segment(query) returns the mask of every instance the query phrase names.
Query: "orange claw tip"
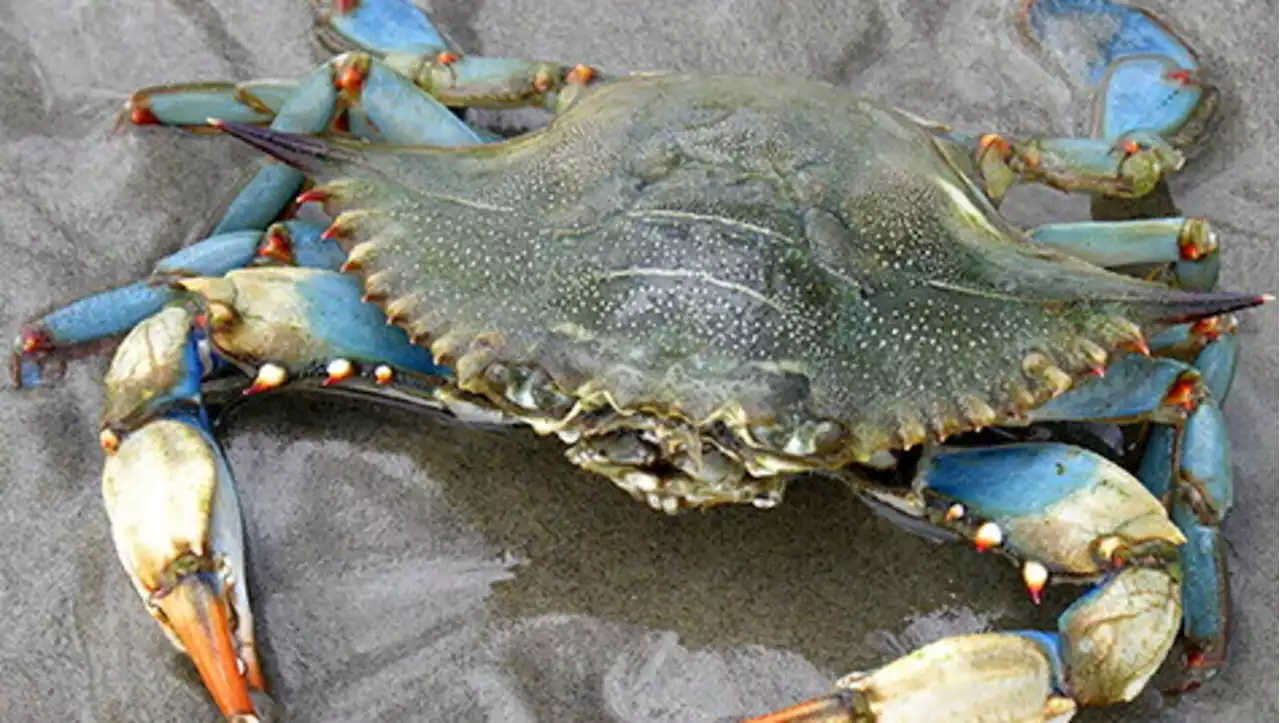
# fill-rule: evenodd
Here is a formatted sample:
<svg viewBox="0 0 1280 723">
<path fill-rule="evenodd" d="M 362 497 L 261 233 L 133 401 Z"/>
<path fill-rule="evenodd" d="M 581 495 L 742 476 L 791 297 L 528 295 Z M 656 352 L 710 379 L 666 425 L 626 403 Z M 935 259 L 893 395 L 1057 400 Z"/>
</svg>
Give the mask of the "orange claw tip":
<svg viewBox="0 0 1280 723">
<path fill-rule="evenodd" d="M 323 203 L 328 200 L 329 196 L 328 192 L 321 188 L 317 187 L 306 191 L 298 195 L 295 200 L 296 204 L 301 205 L 314 202 L 319 203 Z"/>
<path fill-rule="evenodd" d="M 132 124 L 137 126 L 160 125 L 161 122 L 148 106 L 136 99 L 131 99 L 128 105 L 128 116 L 129 120 Z"/>
<path fill-rule="evenodd" d="M 973 543 L 978 552 L 984 552 L 1000 546 L 1003 542 L 1003 532 L 997 523 L 988 520 L 978 527 L 974 534 Z"/>
<path fill-rule="evenodd" d="M 436 56 L 436 62 L 441 65 L 451 65 L 457 62 L 461 59 L 460 55 L 451 51 L 443 51 Z"/>
<path fill-rule="evenodd" d="M 368 74 L 368 67 L 367 56 L 352 56 L 340 67 L 334 80 L 334 86 L 352 95 L 357 95 L 361 92 L 365 80 Z M 365 57 L 362 63 L 361 57 Z"/>
<path fill-rule="evenodd" d="M 333 4 L 333 11 L 339 15 L 349 13 L 355 11 L 358 7 L 360 3 L 360 0 L 335 0 Z"/>
<path fill-rule="evenodd" d="M 197 576 L 188 576 L 154 601 L 195 665 L 206 688 L 221 712 L 230 720 L 255 721 L 257 717 L 232 634 L 232 614 L 225 599 Z"/>
<path fill-rule="evenodd" d="M 19 354 L 31 354 L 52 349 L 53 345 L 49 337 L 45 332 L 31 326 L 27 326 L 20 329 L 15 346 Z"/>
<path fill-rule="evenodd" d="M 743 723 L 855 723 L 856 719 L 853 704 L 854 692 L 842 690 L 837 692 L 801 703 L 783 710 L 747 720 Z"/>
</svg>

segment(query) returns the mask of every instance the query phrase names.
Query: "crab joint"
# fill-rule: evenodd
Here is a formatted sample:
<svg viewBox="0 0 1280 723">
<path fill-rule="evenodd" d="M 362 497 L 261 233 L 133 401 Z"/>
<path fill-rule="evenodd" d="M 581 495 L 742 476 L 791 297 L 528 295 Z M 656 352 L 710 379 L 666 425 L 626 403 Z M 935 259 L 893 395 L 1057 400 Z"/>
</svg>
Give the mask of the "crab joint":
<svg viewBox="0 0 1280 723">
<path fill-rule="evenodd" d="M 998 524 L 992 521 L 988 521 L 980 525 L 975 532 L 973 539 L 973 543 L 976 549 L 980 552 L 985 552 L 991 549 L 998 547 L 1003 543 L 1004 535 Z"/>
<path fill-rule="evenodd" d="M 101 449 L 108 455 L 114 454 L 119 448 L 121 440 L 119 436 L 112 430 L 108 428 L 105 428 L 100 431 L 99 440 Z"/>
<path fill-rule="evenodd" d="M 280 224 L 273 224 L 266 232 L 261 243 L 255 253 L 257 257 L 271 260 L 288 265 L 295 265 L 295 260 L 291 238 L 286 227 Z"/>
<path fill-rule="evenodd" d="M 1165 397 L 1164 404 L 1181 409 L 1189 413 L 1194 411 L 1202 395 L 1197 375 L 1184 373 L 1174 383 Z"/>
<path fill-rule="evenodd" d="M 596 78 L 596 71 L 592 67 L 580 64 L 573 67 L 566 76 L 565 81 L 568 84 L 584 85 L 588 84 Z"/>
<path fill-rule="evenodd" d="M 339 63 L 334 72 L 334 86 L 346 93 L 354 96 L 359 95 L 363 88 L 364 83 L 369 73 L 371 60 L 368 55 L 356 53 L 345 56 Z"/>
<path fill-rule="evenodd" d="M 1026 561 L 1022 568 L 1022 575 L 1024 583 L 1035 605 L 1040 605 L 1043 598 L 1043 592 L 1049 580 L 1049 571 L 1044 565 L 1036 561 Z"/>
<path fill-rule="evenodd" d="M 1180 230 L 1177 240 L 1180 258 L 1187 261 L 1194 261 L 1202 258 L 1217 251 L 1219 246 L 1216 235 L 1210 227 L 1205 218 L 1188 218 Z"/>
<path fill-rule="evenodd" d="M 339 383 L 352 377 L 355 372 L 355 368 L 350 360 L 339 358 L 331 361 L 326 368 L 327 377 L 321 384 L 326 387 Z"/>
<path fill-rule="evenodd" d="M 24 327 L 20 331 L 16 340 L 15 346 L 19 353 L 24 354 L 30 354 L 43 351 L 47 351 L 51 349 L 53 345 L 48 334 L 37 329 L 29 327 Z"/>
<path fill-rule="evenodd" d="M 288 379 L 288 373 L 283 367 L 273 363 L 267 363 L 260 367 L 252 385 L 244 390 L 244 395 L 251 395 L 274 389 L 284 384 Z"/>
</svg>

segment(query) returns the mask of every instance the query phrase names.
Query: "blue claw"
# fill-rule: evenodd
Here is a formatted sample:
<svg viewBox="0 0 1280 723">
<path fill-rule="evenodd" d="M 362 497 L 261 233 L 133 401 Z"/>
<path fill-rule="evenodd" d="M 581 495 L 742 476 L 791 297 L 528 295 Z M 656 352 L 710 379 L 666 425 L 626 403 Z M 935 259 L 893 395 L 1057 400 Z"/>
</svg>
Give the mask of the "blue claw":
<svg viewBox="0 0 1280 723">
<path fill-rule="evenodd" d="M 449 49 L 449 42 L 422 11 L 407 0 L 312 0 L 316 10 L 316 22 L 323 32 L 327 31 L 339 37 L 345 43 L 373 53 L 398 52 L 432 54 Z"/>
<path fill-rule="evenodd" d="M 264 691 L 265 683 L 258 657 L 246 577 L 242 522 L 232 475 L 221 450 L 212 437 L 203 408 L 178 407 L 121 438 L 114 438 L 104 466 L 102 488 L 117 553 L 138 594 L 175 646 L 190 656 L 212 697 L 228 720 L 256 720 L 250 690 Z"/>
<path fill-rule="evenodd" d="M 1062 69 L 1072 75 L 1077 84 L 1096 93 L 1093 136 L 1112 141 L 1134 130 L 1152 131 L 1171 139 L 1178 138 L 1175 145 L 1187 145 L 1203 130 L 1203 124 L 1215 105 L 1216 91 L 1198 81 L 1199 62 L 1193 50 L 1154 13 L 1107 0 L 1027 0 L 1019 16 L 1019 28 L 1033 44 L 1053 55 Z M 1076 45 L 1082 36 L 1090 39 L 1094 46 L 1081 48 Z"/>
<path fill-rule="evenodd" d="M 1077 578 L 1092 578 L 1109 570 L 1116 561 L 1132 557 L 1172 559 L 1183 538 L 1168 518 L 1163 505 L 1124 469 L 1097 454 L 1065 444 L 1033 443 L 969 449 L 944 449 L 923 460 L 913 486 L 935 523 L 961 531 L 981 549 L 998 548 L 1019 559 L 1040 564 L 1039 574 L 1050 572 Z M 1042 588 L 1046 580 L 1041 575 L 1037 585 Z"/>
</svg>

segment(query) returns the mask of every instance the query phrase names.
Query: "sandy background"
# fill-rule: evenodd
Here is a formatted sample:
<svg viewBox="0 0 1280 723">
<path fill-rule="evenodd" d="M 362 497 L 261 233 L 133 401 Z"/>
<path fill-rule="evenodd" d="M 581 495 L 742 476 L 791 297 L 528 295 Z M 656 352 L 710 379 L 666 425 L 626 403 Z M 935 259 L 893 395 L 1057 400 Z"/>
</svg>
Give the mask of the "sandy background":
<svg viewBox="0 0 1280 723">
<path fill-rule="evenodd" d="M 831 484 L 798 485 L 774 513 L 743 509 L 666 519 L 635 504 L 605 482 L 567 467 L 554 441 L 470 430 L 334 402 L 297 399 L 245 409 L 226 440 L 246 509 L 258 626 L 275 695 L 290 721 L 718 721 L 825 692 L 831 678 L 944 634 L 986 628 L 1052 625 L 1053 605 L 1036 612 L 1021 593 L 1014 569 L 959 548 L 936 548 L 889 527 Z M 253 158 L 229 143 L 154 132 L 106 138 L 119 102 L 135 87 L 172 81 L 296 75 L 317 62 L 304 1 L 0 0 L 0 254 L 0 328 L 11 334 L 22 320 L 60 301 L 132 279 L 185 241 Z M 434 0 L 437 19 L 469 52 L 559 58 L 615 69 L 670 68 L 788 73 L 825 79 L 961 126 L 1069 133 L 1083 117 L 1066 86 L 1029 56 L 1010 30 L 1014 0 L 829 1 Z M 212 721 L 216 716 L 195 679 L 145 614 L 113 556 L 100 500 L 96 431 L 103 362 L 77 364 L 61 389 L 31 394 L 0 390 L 0 715 L 7 721 Z M 1180 5 L 1176 20 L 1199 42 L 1229 99 L 1224 123 L 1210 148 L 1173 186 L 1185 212 L 1213 217 L 1227 245 L 1225 279 L 1232 288 L 1275 293 L 1277 260 L 1277 43 L 1275 2 L 1218 1 Z M 1094 719 L 1257 721 L 1277 714 L 1277 354 L 1275 306 L 1244 316 L 1245 352 L 1227 413 L 1233 432 L 1239 503 L 1229 522 L 1238 628 L 1230 669 L 1205 691 L 1161 708 L 1156 698 Z M 1021 220 L 1083 217 L 1086 203 L 1030 192 L 1011 207 Z"/>
</svg>

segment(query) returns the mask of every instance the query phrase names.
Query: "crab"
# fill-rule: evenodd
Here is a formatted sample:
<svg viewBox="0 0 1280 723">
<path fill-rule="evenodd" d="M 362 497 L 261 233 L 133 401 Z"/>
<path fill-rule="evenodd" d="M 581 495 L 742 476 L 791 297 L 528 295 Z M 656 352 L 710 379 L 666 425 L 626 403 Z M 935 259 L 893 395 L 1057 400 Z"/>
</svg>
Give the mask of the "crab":
<svg viewBox="0 0 1280 723">
<path fill-rule="evenodd" d="M 101 436 L 105 504 L 118 557 L 148 611 L 177 648 L 191 657 L 216 707 L 229 720 L 257 720 L 251 692 L 267 689 L 257 654 L 240 515 L 232 473 L 214 436 L 214 407 L 238 396 L 302 389 L 337 392 L 446 413 L 474 423 L 521 425 L 564 442 L 567 458 L 668 515 L 727 504 L 778 505 L 789 483 L 806 474 L 836 479 L 880 513 L 914 531 L 1001 554 L 1016 564 L 1035 603 L 1053 582 L 1089 586 L 1051 631 L 994 632 L 944 638 L 873 671 L 843 677 L 833 693 L 757 720 L 1067 720 L 1081 707 L 1133 700 L 1182 637 L 1187 688 L 1224 664 L 1230 612 L 1220 526 L 1233 497 L 1223 414 L 1237 350 L 1231 313 L 1269 301 L 1262 295 L 1216 291 L 1218 241 L 1204 218 L 1132 218 L 1016 229 L 997 209 L 1015 182 L 1093 194 L 1096 216 L 1160 193 L 1218 104 L 1189 45 L 1154 14 L 1104 0 L 1025 1 L 1017 13 L 1020 32 L 1052 59 L 1080 53 L 1061 39 L 1092 32 L 1091 63 L 1061 66 L 1097 92 L 1090 138 L 1013 138 L 993 132 L 965 133 L 817 82 L 739 75 L 652 73 L 609 76 L 589 66 L 465 56 L 405 0 L 337 0 L 315 6 L 320 38 L 335 49 L 354 46 L 295 83 L 197 83 L 142 89 L 129 100 L 121 122 L 224 133 L 272 156 L 227 208 L 208 238 L 159 262 L 149 279 L 85 298 L 24 324 L 14 345 L 13 374 L 19 388 L 52 384 L 66 361 L 123 335 L 106 374 Z M 1122 423 L 1146 440 L 1135 472 L 1093 450 L 1025 434 L 1050 423 Z M 457 109 L 527 106 L 555 112 L 547 127 L 507 140 L 467 124 Z"/>
</svg>

